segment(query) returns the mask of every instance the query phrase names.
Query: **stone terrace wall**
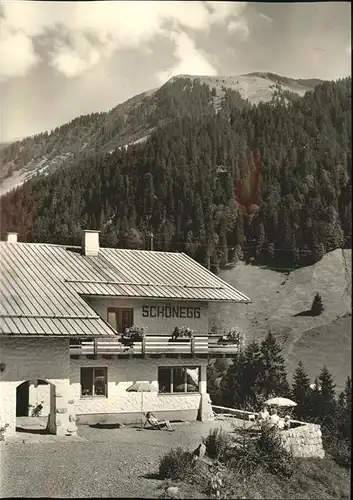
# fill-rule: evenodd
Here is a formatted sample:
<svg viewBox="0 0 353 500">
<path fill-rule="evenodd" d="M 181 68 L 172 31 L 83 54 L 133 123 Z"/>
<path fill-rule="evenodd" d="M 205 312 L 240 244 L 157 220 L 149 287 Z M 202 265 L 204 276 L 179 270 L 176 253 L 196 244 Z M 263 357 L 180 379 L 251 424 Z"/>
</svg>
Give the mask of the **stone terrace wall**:
<svg viewBox="0 0 353 500">
<path fill-rule="evenodd" d="M 292 453 L 295 457 L 316 458 L 324 458 L 325 454 L 323 447 L 321 430 L 320 425 L 305 423 L 300 423 L 300 426 L 287 430 L 282 430 L 280 433 L 280 437 L 284 448 Z M 294 423 L 299 424 L 299 421 Z"/>
</svg>

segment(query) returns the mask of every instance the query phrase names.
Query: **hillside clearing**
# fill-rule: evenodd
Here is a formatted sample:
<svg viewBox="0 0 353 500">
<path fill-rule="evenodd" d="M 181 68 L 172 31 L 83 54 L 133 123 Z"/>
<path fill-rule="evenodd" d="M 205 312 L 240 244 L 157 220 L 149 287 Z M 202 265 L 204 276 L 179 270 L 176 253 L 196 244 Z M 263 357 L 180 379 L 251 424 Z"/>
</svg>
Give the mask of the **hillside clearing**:
<svg viewBox="0 0 353 500">
<path fill-rule="evenodd" d="M 240 304 L 215 306 L 211 308 L 211 321 L 219 323 L 219 330 L 237 324 L 244 330 L 248 341 L 261 338 L 271 329 L 283 343 L 285 356 L 288 361 L 288 370 L 290 378 L 298 360 L 301 358 L 310 377 L 314 377 L 325 363 L 334 376 L 338 390 L 342 390 L 346 379 L 351 370 L 351 317 L 343 315 L 351 315 L 351 250 L 338 250 L 327 254 L 316 264 L 293 271 L 289 275 L 269 269 L 239 263 L 234 269 L 221 271 L 219 276 L 232 285 L 240 289 L 252 299 L 252 303 L 245 306 Z M 322 315 L 316 317 L 295 315 L 310 309 L 315 292 L 321 293 L 325 310 Z"/>
</svg>

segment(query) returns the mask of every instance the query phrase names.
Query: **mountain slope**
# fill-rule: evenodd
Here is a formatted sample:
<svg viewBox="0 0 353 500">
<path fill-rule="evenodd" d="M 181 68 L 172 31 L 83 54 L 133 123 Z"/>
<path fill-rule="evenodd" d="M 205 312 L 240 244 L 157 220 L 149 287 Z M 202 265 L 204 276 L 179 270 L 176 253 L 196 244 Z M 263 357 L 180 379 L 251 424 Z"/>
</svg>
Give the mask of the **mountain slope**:
<svg viewBox="0 0 353 500">
<path fill-rule="evenodd" d="M 309 375 L 313 379 L 325 363 L 334 375 L 338 389 L 344 389 L 345 380 L 351 370 L 351 301 L 352 297 L 351 260 L 351 250 L 337 250 L 327 254 L 316 264 L 295 270 L 288 274 L 281 273 L 268 269 L 240 263 L 231 270 L 220 271 L 220 277 L 232 285 L 238 288 L 252 299 L 252 303 L 246 306 L 236 304 L 213 307 L 212 319 L 219 331 L 238 324 L 244 331 L 248 341 L 255 339 L 262 340 L 270 329 L 284 345 L 284 353 L 287 360 L 289 375 L 291 376 L 299 360 L 302 360 Z M 324 311 L 320 316 L 316 317 L 297 314 L 310 310 L 315 292 L 319 292 L 323 299 Z"/>
<path fill-rule="evenodd" d="M 50 175 L 31 180 L 15 191 L 3 196 L 0 225 L 2 231 L 17 231 L 22 241 L 80 244 L 82 229 L 93 228 L 101 230 L 101 246 L 150 249 L 150 233 L 154 234 L 154 250 L 183 251 L 214 271 L 239 264 L 221 275 L 253 299 L 253 305 L 221 309 L 220 321 L 242 325 L 249 339 L 261 337 L 271 328 L 283 342 L 289 365 L 293 367 L 298 357 L 305 354 L 308 338 L 316 346 L 317 332 L 323 331 L 323 355 L 304 359 L 311 376 L 317 373 L 315 358 L 319 366 L 326 358 L 328 366 L 342 382 L 345 375 L 332 368 L 332 340 L 339 327 L 346 357 L 338 367 L 345 371 L 350 353 L 346 314 L 351 312 L 350 251 L 341 248 L 351 248 L 351 79 L 321 83 L 301 98 L 281 94 L 272 101 L 251 105 L 236 91 L 224 89 L 220 108 L 216 109 L 218 88 L 214 89 L 201 81 L 180 78 L 172 81 L 150 95 L 139 96 L 112 111 L 108 123 L 106 113 L 77 119 L 74 127 L 69 124 L 37 144 L 37 153 L 60 146 L 63 155 L 65 143 L 78 146 L 78 140 L 86 133 L 87 154 L 77 153 L 73 161 Z M 323 296 L 325 311 L 320 317 L 311 317 L 306 313 L 317 291 Z M 133 147 L 123 148 L 129 135 L 136 143 Z M 112 152 L 110 148 L 119 135 L 121 145 Z M 288 274 L 278 273 L 278 268 L 286 270 Z"/>
<path fill-rule="evenodd" d="M 319 261 L 324 254 L 338 248 L 351 248 L 351 82 L 350 78 L 335 82 L 324 82 L 303 97 L 286 103 L 282 100 L 251 106 L 235 92 L 226 90 L 221 109 L 215 112 L 209 86 L 184 79 L 169 83 L 158 94 L 158 105 L 154 110 L 148 105 L 129 115 L 137 131 L 146 124 L 155 130 L 141 142 L 129 148 L 116 148 L 113 153 L 96 150 L 95 154 L 87 155 L 46 177 L 41 176 L 2 198 L 1 229 L 18 231 L 22 240 L 79 244 L 82 230 L 92 226 L 101 230 L 102 243 L 109 246 L 149 248 L 152 231 L 156 249 L 185 251 L 203 264 L 215 270 L 240 260 L 293 269 Z M 109 134 L 97 129 L 101 143 L 109 139 Z M 176 116 L 169 123 L 168 116 Z M 82 117 L 82 130 L 86 123 Z"/>
<path fill-rule="evenodd" d="M 146 139 L 155 128 L 164 124 L 177 117 L 206 115 L 214 109 L 218 110 L 222 108 L 227 91 L 231 93 L 241 107 L 243 100 L 254 104 L 270 101 L 281 93 L 287 99 L 297 95 L 302 96 L 321 81 L 306 81 L 290 79 L 267 73 L 253 73 L 255 74 L 226 77 L 218 77 L 181 75 L 173 78 L 160 88 L 144 92 L 128 100 L 105 113 L 96 113 L 79 117 L 49 133 L 45 133 L 18 141 L 0 150 L 0 196 L 38 174 L 47 174 L 64 164 L 73 164 L 83 157 L 99 153 L 112 152 L 115 148 Z"/>
<path fill-rule="evenodd" d="M 248 100 L 251 104 L 258 104 L 261 102 L 270 102 L 278 92 L 296 95 L 301 97 L 307 92 L 323 81 L 317 79 L 309 80 L 292 79 L 269 73 L 255 73 L 248 74 L 222 77 L 223 76 L 198 76 L 199 81 L 207 85 L 212 89 L 216 89 L 216 95 L 214 100 L 217 107 L 219 99 L 224 95 L 225 89 L 229 89 L 238 92 L 244 100 Z M 170 82 L 179 78 L 196 78 L 189 75 L 181 75 L 171 79 Z"/>
</svg>

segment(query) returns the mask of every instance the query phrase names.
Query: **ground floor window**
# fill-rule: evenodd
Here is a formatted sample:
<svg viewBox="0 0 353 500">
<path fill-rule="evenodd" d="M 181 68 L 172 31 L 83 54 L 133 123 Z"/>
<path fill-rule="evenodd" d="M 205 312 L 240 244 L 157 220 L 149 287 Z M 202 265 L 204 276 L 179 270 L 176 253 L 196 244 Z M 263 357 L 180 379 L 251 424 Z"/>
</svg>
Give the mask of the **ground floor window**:
<svg viewBox="0 0 353 500">
<path fill-rule="evenodd" d="M 107 368 L 86 367 L 81 369 L 81 396 L 107 396 Z"/>
<path fill-rule="evenodd" d="M 200 374 L 200 367 L 158 367 L 158 375 L 159 393 L 188 393 L 199 392 Z"/>
</svg>

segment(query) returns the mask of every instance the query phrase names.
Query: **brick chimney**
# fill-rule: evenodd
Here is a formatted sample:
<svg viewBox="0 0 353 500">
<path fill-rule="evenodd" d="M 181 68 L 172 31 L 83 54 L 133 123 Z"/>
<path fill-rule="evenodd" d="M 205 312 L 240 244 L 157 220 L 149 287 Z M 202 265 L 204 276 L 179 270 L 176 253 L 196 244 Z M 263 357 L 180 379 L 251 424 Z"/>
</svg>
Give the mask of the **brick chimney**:
<svg viewBox="0 0 353 500">
<path fill-rule="evenodd" d="M 101 231 L 91 230 L 85 230 L 83 231 L 82 242 L 82 252 L 87 256 L 98 256 L 99 252 L 99 232 Z"/>
<path fill-rule="evenodd" d="M 17 243 L 18 233 L 14 232 L 8 232 L 6 237 L 6 241 L 10 243 Z"/>
</svg>

